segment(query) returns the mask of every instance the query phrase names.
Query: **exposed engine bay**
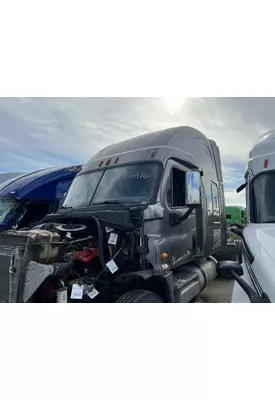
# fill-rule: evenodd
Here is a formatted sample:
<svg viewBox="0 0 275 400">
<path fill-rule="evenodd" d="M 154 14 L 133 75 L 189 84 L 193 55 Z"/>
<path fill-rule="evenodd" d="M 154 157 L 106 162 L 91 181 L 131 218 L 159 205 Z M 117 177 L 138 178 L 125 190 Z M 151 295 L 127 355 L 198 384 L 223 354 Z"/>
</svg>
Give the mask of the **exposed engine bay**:
<svg viewBox="0 0 275 400">
<path fill-rule="evenodd" d="M 0 235 L 0 257 L 10 257 L 9 268 L 3 266 L 8 264 L 1 261 L 0 279 L 2 283 L 0 302 L 113 302 L 120 294 L 120 281 L 125 273 L 147 267 L 148 263 L 143 255 L 148 251 L 139 228 L 129 231 L 106 226 L 96 218 L 68 218 L 67 221 L 51 222 L 46 222 L 32 229 L 24 229 L 20 231 L 7 231 Z"/>
</svg>

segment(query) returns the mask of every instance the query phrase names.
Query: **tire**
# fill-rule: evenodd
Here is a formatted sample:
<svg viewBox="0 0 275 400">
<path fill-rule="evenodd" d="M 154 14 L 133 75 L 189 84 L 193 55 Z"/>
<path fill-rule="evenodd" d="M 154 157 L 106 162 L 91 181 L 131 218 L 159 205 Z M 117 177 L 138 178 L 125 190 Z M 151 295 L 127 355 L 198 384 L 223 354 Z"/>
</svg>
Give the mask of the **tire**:
<svg viewBox="0 0 275 400">
<path fill-rule="evenodd" d="M 163 302 L 160 296 L 153 292 L 145 290 L 134 290 L 124 293 L 117 301 L 117 303 L 163 303 Z"/>
</svg>

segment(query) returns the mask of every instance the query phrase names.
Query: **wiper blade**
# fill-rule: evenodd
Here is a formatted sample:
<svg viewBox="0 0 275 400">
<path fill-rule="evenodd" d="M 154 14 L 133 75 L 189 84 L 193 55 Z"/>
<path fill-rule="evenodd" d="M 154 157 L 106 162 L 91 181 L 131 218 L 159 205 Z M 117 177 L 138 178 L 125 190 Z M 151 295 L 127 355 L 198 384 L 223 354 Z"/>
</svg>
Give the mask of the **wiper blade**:
<svg viewBox="0 0 275 400">
<path fill-rule="evenodd" d="M 103 204 L 118 204 L 124 206 L 127 210 L 131 211 L 131 208 L 129 206 L 118 200 L 106 200 L 108 201 L 104 201 Z"/>
</svg>

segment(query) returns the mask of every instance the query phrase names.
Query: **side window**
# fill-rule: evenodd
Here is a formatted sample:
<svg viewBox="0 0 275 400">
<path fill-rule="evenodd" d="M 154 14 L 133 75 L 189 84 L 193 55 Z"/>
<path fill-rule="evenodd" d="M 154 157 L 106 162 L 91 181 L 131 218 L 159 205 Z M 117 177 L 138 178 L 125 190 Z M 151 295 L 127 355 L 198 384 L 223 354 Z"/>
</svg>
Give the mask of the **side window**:
<svg viewBox="0 0 275 400">
<path fill-rule="evenodd" d="M 167 195 L 167 201 L 169 208 L 184 207 L 185 205 L 185 182 L 186 176 L 185 172 L 179 170 L 173 167 L 171 175 L 170 186 Z"/>
<path fill-rule="evenodd" d="M 211 182 L 212 203 L 212 208 L 213 212 L 214 220 L 219 220 L 220 216 L 220 203 L 218 187 L 215 182 Z"/>
</svg>

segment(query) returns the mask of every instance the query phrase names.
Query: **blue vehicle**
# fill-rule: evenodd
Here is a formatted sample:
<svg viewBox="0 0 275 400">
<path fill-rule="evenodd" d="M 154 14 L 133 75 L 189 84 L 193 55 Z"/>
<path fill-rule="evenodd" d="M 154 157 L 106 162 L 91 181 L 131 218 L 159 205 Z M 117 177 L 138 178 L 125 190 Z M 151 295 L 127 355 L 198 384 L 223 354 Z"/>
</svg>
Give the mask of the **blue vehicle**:
<svg viewBox="0 0 275 400">
<path fill-rule="evenodd" d="M 0 184 L 4 183 L 6 181 L 19 176 L 22 175 L 26 174 L 22 172 L 1 172 L 0 175 Z"/>
<path fill-rule="evenodd" d="M 64 200 L 65 195 L 77 173 L 81 170 L 81 164 L 67 167 L 53 167 L 30 173 L 16 176 L 0 184 L 0 231 L 12 229 L 21 229 L 39 221 L 47 215 L 54 212 L 60 207 Z"/>
</svg>

